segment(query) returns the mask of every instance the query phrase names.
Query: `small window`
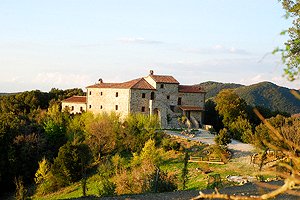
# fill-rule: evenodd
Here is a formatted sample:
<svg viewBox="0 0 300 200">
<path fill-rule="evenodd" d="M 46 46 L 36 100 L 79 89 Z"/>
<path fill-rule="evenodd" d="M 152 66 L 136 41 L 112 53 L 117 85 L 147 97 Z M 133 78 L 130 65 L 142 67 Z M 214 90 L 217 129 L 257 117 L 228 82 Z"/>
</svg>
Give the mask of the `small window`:
<svg viewBox="0 0 300 200">
<path fill-rule="evenodd" d="M 74 106 L 72 106 L 71 108 L 72 112 L 74 110 Z"/>
<path fill-rule="evenodd" d="M 151 92 L 151 100 L 154 100 L 155 96 L 154 97 L 154 92 Z"/>
<path fill-rule="evenodd" d="M 92 94 L 90 90 L 89 95 L 91 95 Z"/>
<path fill-rule="evenodd" d="M 80 107 L 80 111 L 82 112 L 83 111 L 83 107 Z"/>
<path fill-rule="evenodd" d="M 142 93 L 142 98 L 145 98 L 146 94 L 144 93 Z"/>
<path fill-rule="evenodd" d="M 160 88 L 164 88 L 164 84 L 162 84 L 161 83 Z"/>
<path fill-rule="evenodd" d="M 89 109 L 90 108 L 93 106 L 89 105 Z"/>
<path fill-rule="evenodd" d="M 101 105 L 100 108 L 101 109 L 104 107 Z"/>
<path fill-rule="evenodd" d="M 116 92 L 116 97 L 118 97 L 118 92 Z"/>
<path fill-rule="evenodd" d="M 144 112 L 145 112 L 145 107 L 142 107 L 141 111 Z"/>
<path fill-rule="evenodd" d="M 170 109 L 174 112 L 175 110 L 175 106 L 174 105 L 170 105 Z"/>
<path fill-rule="evenodd" d="M 170 99 L 170 96 L 168 94 L 167 99 Z"/>
<path fill-rule="evenodd" d="M 181 105 L 182 103 L 182 98 L 180 96 L 178 99 L 178 105 Z"/>
<path fill-rule="evenodd" d="M 100 92 L 100 96 L 104 95 L 103 94 L 103 92 Z"/>
<path fill-rule="evenodd" d="M 118 105 L 115 105 L 115 110 L 118 110 Z"/>
</svg>

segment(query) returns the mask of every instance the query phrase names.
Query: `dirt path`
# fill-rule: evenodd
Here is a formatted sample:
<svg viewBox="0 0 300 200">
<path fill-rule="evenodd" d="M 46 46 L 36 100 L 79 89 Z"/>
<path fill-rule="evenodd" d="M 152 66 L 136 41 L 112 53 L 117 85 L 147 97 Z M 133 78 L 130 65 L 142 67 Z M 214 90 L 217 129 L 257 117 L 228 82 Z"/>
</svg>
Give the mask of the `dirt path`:
<svg viewBox="0 0 300 200">
<path fill-rule="evenodd" d="M 199 130 L 195 137 L 191 137 L 181 134 L 177 132 L 171 131 L 165 131 L 165 133 L 171 136 L 176 137 L 180 137 L 195 141 L 199 141 L 203 143 L 211 145 L 211 144 L 215 144 L 214 140 L 215 136 L 208 131 L 204 130 Z M 238 158 L 248 156 L 254 153 L 254 147 L 250 144 L 246 144 L 236 140 L 232 140 L 232 141 L 228 146 L 229 150 L 231 150 L 234 154 L 233 153 L 233 158 Z"/>
</svg>

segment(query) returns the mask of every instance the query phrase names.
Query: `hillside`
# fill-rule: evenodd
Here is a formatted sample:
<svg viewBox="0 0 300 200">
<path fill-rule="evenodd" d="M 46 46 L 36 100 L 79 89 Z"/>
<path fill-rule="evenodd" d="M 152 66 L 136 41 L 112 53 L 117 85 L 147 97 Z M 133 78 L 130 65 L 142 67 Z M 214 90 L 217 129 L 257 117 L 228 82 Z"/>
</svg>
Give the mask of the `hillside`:
<svg viewBox="0 0 300 200">
<path fill-rule="evenodd" d="M 286 112 L 291 114 L 300 113 L 300 101 L 296 97 L 292 95 L 289 88 L 279 86 L 273 83 L 269 82 L 261 82 L 253 85 L 245 86 L 238 84 L 228 83 L 208 82 L 205 82 L 198 85 L 202 87 L 207 91 L 207 99 L 215 97 L 222 89 L 234 89 L 239 96 L 244 99 L 249 105 L 256 106 L 261 106 L 269 109 L 273 111 L 277 111 Z"/>
<path fill-rule="evenodd" d="M 196 86 L 198 86 L 203 87 L 207 93 L 206 95 L 206 99 L 212 98 L 216 96 L 222 89 L 233 89 L 238 88 L 244 86 L 240 84 L 230 83 L 224 83 L 209 81 L 207 82 L 201 83 Z"/>
</svg>

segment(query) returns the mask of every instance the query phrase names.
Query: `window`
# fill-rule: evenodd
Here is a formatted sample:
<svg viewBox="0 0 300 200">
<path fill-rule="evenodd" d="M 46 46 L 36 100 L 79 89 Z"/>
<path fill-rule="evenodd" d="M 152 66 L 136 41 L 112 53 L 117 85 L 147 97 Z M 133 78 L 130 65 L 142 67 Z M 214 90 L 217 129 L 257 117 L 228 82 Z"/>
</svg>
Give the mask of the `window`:
<svg viewBox="0 0 300 200">
<path fill-rule="evenodd" d="M 92 94 L 90 90 L 89 95 L 91 95 Z"/>
<path fill-rule="evenodd" d="M 93 106 L 89 105 L 89 109 L 90 108 Z"/>
<path fill-rule="evenodd" d="M 145 107 L 142 107 L 141 111 L 144 112 L 145 112 Z"/>
<path fill-rule="evenodd" d="M 145 98 L 146 94 L 144 93 L 142 93 L 142 98 Z"/>
<path fill-rule="evenodd" d="M 115 110 L 118 110 L 118 105 L 115 105 Z"/>
<path fill-rule="evenodd" d="M 154 100 L 155 96 L 154 98 L 154 92 L 151 92 L 151 100 Z"/>
<path fill-rule="evenodd" d="M 80 107 L 80 111 L 83 112 L 83 107 Z"/>
<path fill-rule="evenodd" d="M 100 96 L 104 95 L 103 94 L 103 92 L 100 92 Z"/>
<path fill-rule="evenodd" d="M 118 92 L 116 92 L 116 97 L 118 97 Z"/>
<path fill-rule="evenodd" d="M 178 97 L 178 105 L 181 105 L 182 103 L 182 98 L 180 97 Z"/>
<path fill-rule="evenodd" d="M 170 99 L 170 96 L 168 94 L 167 99 Z"/>
<path fill-rule="evenodd" d="M 104 107 L 101 105 L 100 108 L 101 109 Z"/>
<path fill-rule="evenodd" d="M 71 108 L 72 112 L 74 110 L 74 106 L 72 106 Z"/>
<path fill-rule="evenodd" d="M 162 84 L 161 83 L 160 88 L 164 88 L 164 84 Z"/>
<path fill-rule="evenodd" d="M 170 109 L 174 112 L 175 110 L 175 106 L 174 105 L 170 105 Z"/>
</svg>

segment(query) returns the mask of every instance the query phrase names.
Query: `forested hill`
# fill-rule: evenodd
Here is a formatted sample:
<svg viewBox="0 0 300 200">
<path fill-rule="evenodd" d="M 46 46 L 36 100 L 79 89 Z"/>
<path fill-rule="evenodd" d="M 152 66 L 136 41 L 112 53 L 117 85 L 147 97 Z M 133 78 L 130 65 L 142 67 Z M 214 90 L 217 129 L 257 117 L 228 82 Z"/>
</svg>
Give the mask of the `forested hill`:
<svg viewBox="0 0 300 200">
<path fill-rule="evenodd" d="M 244 86 L 240 84 L 230 83 L 224 83 L 209 81 L 207 82 L 206 82 L 198 84 L 198 86 L 200 86 L 204 88 L 207 93 L 206 94 L 206 99 L 213 98 L 223 89 L 233 89 Z"/>
<path fill-rule="evenodd" d="M 249 105 L 256 106 L 261 106 L 269 109 L 273 111 L 277 110 L 282 112 L 286 112 L 291 114 L 300 113 L 300 101 L 291 93 L 289 88 L 282 87 L 270 82 L 263 82 L 247 86 L 237 84 L 229 83 L 206 82 L 204 83 L 198 84 L 203 87 L 207 92 L 207 98 L 213 98 L 223 89 L 231 88 L 235 90 L 238 95 L 246 101 Z"/>
</svg>

